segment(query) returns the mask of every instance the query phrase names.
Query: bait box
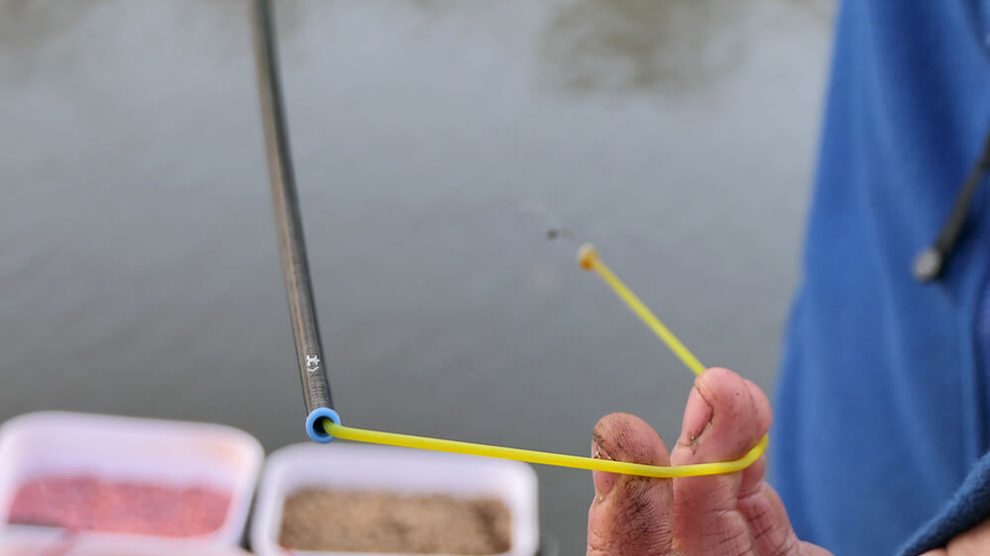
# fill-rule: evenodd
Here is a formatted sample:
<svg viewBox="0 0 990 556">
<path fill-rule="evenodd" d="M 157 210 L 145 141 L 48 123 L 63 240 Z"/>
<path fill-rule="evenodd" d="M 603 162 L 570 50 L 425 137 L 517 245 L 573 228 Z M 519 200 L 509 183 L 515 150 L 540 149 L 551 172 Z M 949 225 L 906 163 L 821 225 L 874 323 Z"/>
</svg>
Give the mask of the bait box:
<svg viewBox="0 0 990 556">
<path fill-rule="evenodd" d="M 73 539 L 133 550 L 170 547 L 173 554 L 191 554 L 201 549 L 239 546 L 243 538 L 256 480 L 265 455 L 260 443 L 246 432 L 222 425 L 64 412 L 37 412 L 14 417 L 0 427 L 0 539 L 10 542 L 52 541 L 66 538 L 67 532 L 59 527 L 8 524 L 9 514 L 17 489 L 28 480 L 49 476 L 84 474 L 115 481 L 131 481 L 161 485 L 201 485 L 228 492 L 232 498 L 220 528 L 205 535 L 178 538 L 95 531 L 83 531 L 72 534 Z"/>
<path fill-rule="evenodd" d="M 0 540 L 0 556 L 176 556 L 175 545 L 156 546 L 154 542 L 142 542 L 141 547 L 136 549 L 118 542 L 109 544 L 95 539 L 85 538 L 77 542 L 30 540 Z M 182 556 L 251 556 L 246 552 L 237 548 L 224 548 L 205 547 L 183 549 Z"/>
<path fill-rule="evenodd" d="M 388 447 L 358 445 L 336 442 L 330 445 L 298 444 L 283 448 L 269 455 L 260 485 L 250 533 L 251 549 L 261 556 L 283 556 L 290 553 L 299 556 L 401 556 L 394 553 L 317 552 L 286 549 L 279 544 L 284 502 L 289 495 L 302 488 L 313 487 L 341 490 L 382 491 L 399 494 L 439 494 L 462 498 L 488 497 L 500 500 L 509 510 L 511 522 L 511 549 L 495 556 L 532 556 L 537 553 L 539 541 L 537 479 L 532 467 L 518 462 Z"/>
</svg>

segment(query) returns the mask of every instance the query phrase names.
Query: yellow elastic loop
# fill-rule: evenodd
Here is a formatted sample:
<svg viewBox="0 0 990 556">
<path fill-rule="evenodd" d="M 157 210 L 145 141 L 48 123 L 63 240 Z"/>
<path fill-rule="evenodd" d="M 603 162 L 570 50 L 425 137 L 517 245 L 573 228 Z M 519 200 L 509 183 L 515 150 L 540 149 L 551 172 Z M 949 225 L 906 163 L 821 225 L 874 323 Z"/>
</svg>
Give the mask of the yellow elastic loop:
<svg viewBox="0 0 990 556">
<path fill-rule="evenodd" d="M 766 436 L 743 457 L 734 461 L 694 464 L 678 466 L 657 466 L 530 450 L 409 435 L 354 428 L 335 424 L 330 419 L 324 419 L 324 428 L 327 434 L 345 440 L 410 448 L 513 460 L 537 464 L 660 478 L 688 477 L 734 473 L 747 468 L 759 459 L 767 446 Z"/>
<path fill-rule="evenodd" d="M 657 466 L 530 450 L 449 440 L 354 428 L 335 424 L 330 419 L 323 419 L 323 425 L 326 433 L 333 437 L 351 441 L 514 460 L 538 464 L 658 478 L 691 477 L 735 473 L 747 468 L 758 460 L 764 453 L 768 444 L 767 436 L 762 437 L 760 441 L 741 458 L 731 461 L 671 466 Z M 601 260 L 595 248 L 590 245 L 584 245 L 579 249 L 578 260 L 582 268 L 595 271 L 615 293 L 694 374 L 699 375 L 705 371 L 705 366 L 638 298 Z"/>
</svg>

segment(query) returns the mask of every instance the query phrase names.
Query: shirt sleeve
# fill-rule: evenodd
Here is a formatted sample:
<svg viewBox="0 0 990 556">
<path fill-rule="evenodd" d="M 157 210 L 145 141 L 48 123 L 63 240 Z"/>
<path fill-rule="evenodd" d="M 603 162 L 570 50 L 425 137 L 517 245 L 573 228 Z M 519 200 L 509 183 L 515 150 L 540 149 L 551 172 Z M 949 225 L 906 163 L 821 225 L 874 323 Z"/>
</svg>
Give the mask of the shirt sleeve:
<svg viewBox="0 0 990 556">
<path fill-rule="evenodd" d="M 946 504 L 942 506 L 935 516 L 913 535 L 899 553 L 903 556 L 916 556 L 932 549 L 945 547 L 951 539 L 979 524 L 990 517 L 990 454 L 985 454 L 975 465 L 960 487 Z"/>
</svg>

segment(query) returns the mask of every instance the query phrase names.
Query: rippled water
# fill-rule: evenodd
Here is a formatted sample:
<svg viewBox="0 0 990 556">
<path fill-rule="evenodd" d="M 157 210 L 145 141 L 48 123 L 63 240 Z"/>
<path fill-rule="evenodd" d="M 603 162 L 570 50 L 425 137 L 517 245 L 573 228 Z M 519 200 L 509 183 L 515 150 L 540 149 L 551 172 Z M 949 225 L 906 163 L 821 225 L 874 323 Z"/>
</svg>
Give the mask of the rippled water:
<svg viewBox="0 0 990 556">
<path fill-rule="evenodd" d="M 618 410 L 638 412 L 673 439 L 691 378 L 593 277 L 576 270 L 573 244 L 545 240 L 547 226 L 563 226 L 598 244 L 605 257 L 707 362 L 730 365 L 768 387 L 775 367 L 779 332 L 793 284 L 828 48 L 828 5 L 783 0 L 317 1 L 278 2 L 289 115 L 324 338 L 339 408 L 350 424 L 576 453 L 587 452 L 591 427 L 601 414 Z M 31 410 L 57 408 L 225 422 L 249 430 L 271 448 L 301 440 L 302 412 L 270 210 L 255 92 L 246 1 L 96 1 L 0 0 L 0 419 Z M 591 478 L 581 472 L 540 468 L 544 530 L 560 540 L 561 554 L 580 554 Z"/>
</svg>

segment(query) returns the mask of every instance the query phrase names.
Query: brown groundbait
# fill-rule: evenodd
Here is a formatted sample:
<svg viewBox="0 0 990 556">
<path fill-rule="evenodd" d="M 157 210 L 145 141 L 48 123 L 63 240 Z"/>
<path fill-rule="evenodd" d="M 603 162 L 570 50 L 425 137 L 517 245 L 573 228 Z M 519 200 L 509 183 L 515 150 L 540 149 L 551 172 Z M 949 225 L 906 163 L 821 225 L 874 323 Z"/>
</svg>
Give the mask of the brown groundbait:
<svg viewBox="0 0 990 556">
<path fill-rule="evenodd" d="M 304 488 L 290 495 L 285 501 L 279 543 L 284 547 L 297 550 L 482 555 L 502 553 L 509 550 L 511 541 L 511 523 L 509 511 L 502 502 L 492 498 L 461 499 L 443 495 L 402 495 L 384 492 L 356 491 L 336 491 L 317 488 Z"/>
</svg>

